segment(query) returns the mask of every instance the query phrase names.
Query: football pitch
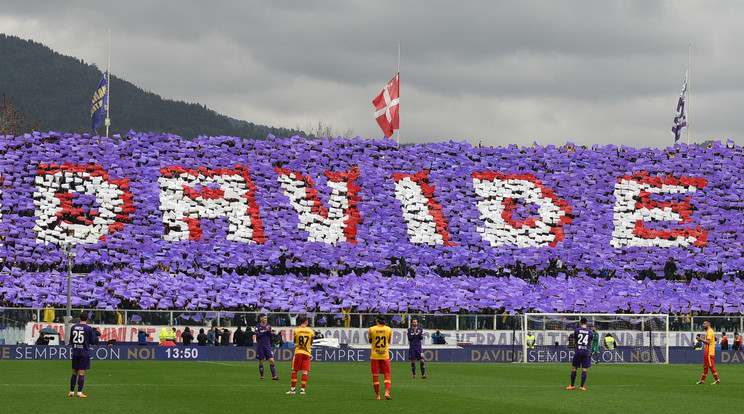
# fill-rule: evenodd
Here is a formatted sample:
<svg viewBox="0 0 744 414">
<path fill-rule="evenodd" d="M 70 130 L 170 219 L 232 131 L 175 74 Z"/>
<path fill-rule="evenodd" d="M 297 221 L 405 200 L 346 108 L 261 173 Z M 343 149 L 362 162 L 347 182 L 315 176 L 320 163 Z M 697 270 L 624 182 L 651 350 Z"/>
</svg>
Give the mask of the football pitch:
<svg viewBox="0 0 744 414">
<path fill-rule="evenodd" d="M 317 363 L 312 365 L 306 395 L 284 395 L 290 385 L 290 363 L 277 363 L 280 381 L 260 380 L 256 362 L 189 362 L 93 361 L 91 370 L 86 373 L 85 391 L 89 398 L 67 398 L 71 370 L 69 361 L 6 361 L 0 362 L 3 371 L 0 379 L 1 411 L 11 413 L 61 413 L 102 412 L 109 413 L 178 412 L 339 413 L 393 413 L 406 412 L 431 413 L 567 413 L 586 412 L 617 413 L 691 413 L 715 409 L 739 411 L 744 400 L 744 365 L 719 365 L 722 385 L 711 387 L 712 375 L 705 385 L 696 385 L 702 370 L 701 365 L 649 365 L 599 364 L 590 368 L 586 391 L 577 390 L 567 391 L 570 373 L 569 364 L 522 364 L 430 363 L 426 366 L 428 379 L 412 379 L 409 363 L 392 363 L 392 400 L 375 401 L 368 363 Z"/>
</svg>

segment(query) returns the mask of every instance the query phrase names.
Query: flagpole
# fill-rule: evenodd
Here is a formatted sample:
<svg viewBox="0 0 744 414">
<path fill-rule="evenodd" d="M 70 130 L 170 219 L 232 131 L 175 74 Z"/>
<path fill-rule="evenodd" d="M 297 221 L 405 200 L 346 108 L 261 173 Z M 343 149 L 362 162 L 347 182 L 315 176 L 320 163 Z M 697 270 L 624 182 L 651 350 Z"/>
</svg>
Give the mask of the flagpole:
<svg viewBox="0 0 744 414">
<path fill-rule="evenodd" d="M 397 70 L 399 89 L 400 87 L 400 58 L 401 44 L 399 40 L 398 45 L 398 61 Z M 398 148 L 400 145 L 400 127 L 398 128 L 397 137 L 397 142 Z M 398 105 L 398 120 L 400 120 L 400 105 Z M 399 95 L 400 97 L 400 92 Z"/>
<path fill-rule="evenodd" d="M 107 73 L 106 78 L 107 76 L 107 89 L 105 106 L 106 112 L 105 124 L 106 128 L 106 137 L 109 138 L 110 116 L 110 107 L 109 103 L 110 99 L 110 84 L 111 86 L 110 77 L 110 60 L 111 52 L 110 54 L 111 48 L 111 29 L 109 29 L 108 42 L 108 54 Z"/>
<path fill-rule="evenodd" d="M 690 71 L 691 65 L 691 40 L 688 43 L 688 66 L 687 70 L 688 74 L 687 85 L 687 98 L 686 107 L 687 113 L 686 117 L 687 125 L 687 143 L 689 147 L 690 141 L 690 87 L 691 81 L 690 83 L 691 75 Z"/>
</svg>

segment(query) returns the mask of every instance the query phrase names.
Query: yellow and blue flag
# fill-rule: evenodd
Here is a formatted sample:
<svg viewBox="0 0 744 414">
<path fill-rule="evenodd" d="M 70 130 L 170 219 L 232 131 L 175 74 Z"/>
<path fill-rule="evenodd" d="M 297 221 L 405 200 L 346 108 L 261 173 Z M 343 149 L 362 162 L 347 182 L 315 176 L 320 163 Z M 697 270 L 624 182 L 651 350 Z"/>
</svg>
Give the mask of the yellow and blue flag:
<svg viewBox="0 0 744 414">
<path fill-rule="evenodd" d="M 92 100 L 91 114 L 92 128 L 95 132 L 105 116 L 108 110 L 108 72 L 105 72 L 94 93 Z"/>
</svg>

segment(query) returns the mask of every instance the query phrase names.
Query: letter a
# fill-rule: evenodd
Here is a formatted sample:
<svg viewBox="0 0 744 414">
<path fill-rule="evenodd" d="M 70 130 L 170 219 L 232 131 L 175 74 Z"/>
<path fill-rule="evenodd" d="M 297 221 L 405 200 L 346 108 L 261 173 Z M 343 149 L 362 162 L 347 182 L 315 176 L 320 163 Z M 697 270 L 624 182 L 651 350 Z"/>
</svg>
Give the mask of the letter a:
<svg viewBox="0 0 744 414">
<path fill-rule="evenodd" d="M 394 179 L 396 188 L 395 193 L 398 200 L 402 203 L 404 220 L 406 221 L 408 234 L 412 243 L 434 245 L 455 246 L 456 244 L 450 241 L 450 236 L 448 230 L 448 223 L 443 214 L 442 206 L 435 201 L 434 196 L 435 186 L 428 185 L 428 170 L 424 170 L 414 175 L 397 173 L 390 177 Z"/>
<path fill-rule="evenodd" d="M 234 169 L 217 169 L 213 170 L 202 167 L 198 169 L 186 169 L 179 166 L 166 167 L 160 170 L 161 176 L 158 180 L 160 187 L 160 209 L 163 213 L 163 223 L 166 229 L 164 239 L 168 241 L 193 240 L 197 241 L 201 239 L 202 231 L 200 224 L 201 219 L 213 219 L 226 216 L 229 223 L 226 239 L 232 241 L 264 243 L 266 240 L 254 194 L 256 187 L 251 180 L 247 167 L 236 165 Z"/>
<path fill-rule="evenodd" d="M 328 200 L 328 207 L 325 207 L 318 197 L 319 193 L 314 182 L 309 176 L 305 176 L 298 172 L 277 167 L 275 169 L 279 174 L 278 180 L 293 207 L 298 214 L 299 222 L 299 229 L 309 232 L 308 241 L 322 242 L 332 244 L 344 241 L 356 244 L 357 226 L 362 220 L 357 207 L 360 198 L 356 193 L 362 189 L 354 184 L 359 175 L 358 169 L 354 168 L 348 172 L 332 173 L 326 170 L 327 186 L 331 188 L 331 193 Z"/>
</svg>

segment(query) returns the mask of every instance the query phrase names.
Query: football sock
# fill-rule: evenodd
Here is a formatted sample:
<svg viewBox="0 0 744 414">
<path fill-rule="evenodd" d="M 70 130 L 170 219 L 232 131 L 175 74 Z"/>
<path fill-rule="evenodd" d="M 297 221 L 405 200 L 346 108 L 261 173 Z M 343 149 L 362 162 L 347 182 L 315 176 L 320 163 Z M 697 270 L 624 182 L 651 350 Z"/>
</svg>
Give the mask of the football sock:
<svg viewBox="0 0 744 414">
<path fill-rule="evenodd" d="M 261 378 L 262 377 L 264 376 L 264 367 L 263 365 L 259 365 L 259 370 Z"/>
<path fill-rule="evenodd" d="M 274 364 L 272 364 L 271 363 L 270 368 L 272 375 L 272 377 L 276 377 L 276 369 Z"/>
<path fill-rule="evenodd" d="M 70 392 L 74 392 L 75 390 L 75 386 L 77 382 L 77 375 L 73 374 L 71 377 L 70 384 Z"/>
<path fill-rule="evenodd" d="M 294 389 L 295 389 L 297 381 L 297 372 L 292 372 L 291 377 L 291 388 Z"/>
<path fill-rule="evenodd" d="M 77 379 L 78 391 L 78 393 L 82 392 L 84 385 L 84 375 L 79 375 Z"/>
<path fill-rule="evenodd" d="M 706 379 L 708 372 L 708 367 L 704 367 L 702 376 L 701 381 L 704 381 Z"/>
<path fill-rule="evenodd" d="M 420 362 L 420 368 L 422 377 L 423 376 L 425 376 L 425 364 L 424 362 Z"/>
<path fill-rule="evenodd" d="M 374 375 L 372 376 L 373 382 L 373 387 L 376 394 L 377 395 L 379 396 L 379 377 L 378 375 Z"/>
<path fill-rule="evenodd" d="M 583 387 L 586 381 L 587 377 L 587 371 L 582 371 L 581 378 L 581 387 Z"/>
<path fill-rule="evenodd" d="M 717 369 L 713 368 L 711 368 L 711 372 L 712 372 L 714 377 L 717 382 L 719 379 L 717 372 Z"/>
<path fill-rule="evenodd" d="M 389 393 L 391 384 L 390 374 L 385 374 L 385 378 L 384 382 L 385 392 L 388 393 Z"/>
<path fill-rule="evenodd" d="M 577 373 L 575 372 L 577 371 L 572 371 L 571 374 L 571 386 L 574 386 Z"/>
<path fill-rule="evenodd" d="M 416 367 L 415 362 L 411 362 L 412 375 L 413 374 L 415 377 L 416 373 Z"/>
<path fill-rule="evenodd" d="M 307 374 L 303 374 L 301 377 L 301 388 L 304 389 L 306 387 L 308 376 Z"/>
</svg>

